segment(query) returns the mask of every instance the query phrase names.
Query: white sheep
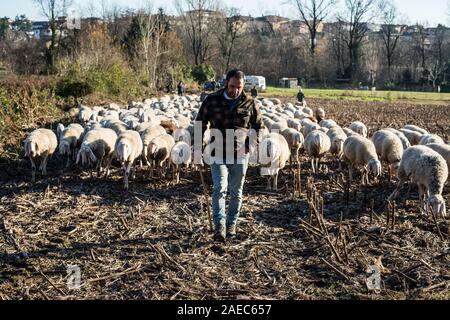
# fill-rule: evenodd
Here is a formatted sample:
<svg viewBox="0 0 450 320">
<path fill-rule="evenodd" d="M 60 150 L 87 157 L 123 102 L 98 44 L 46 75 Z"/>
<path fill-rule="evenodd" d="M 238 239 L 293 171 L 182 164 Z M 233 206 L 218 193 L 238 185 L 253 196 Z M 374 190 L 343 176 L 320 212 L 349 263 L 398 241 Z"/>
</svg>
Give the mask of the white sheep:
<svg viewBox="0 0 450 320">
<path fill-rule="evenodd" d="M 48 158 L 53 154 L 56 149 L 58 144 L 56 136 L 52 130 L 46 129 L 40 128 L 42 129 L 37 129 L 28 134 L 27 138 L 24 140 L 24 144 L 25 156 L 29 158 L 31 163 L 32 169 L 32 182 L 35 182 L 36 168 L 36 164 L 39 160 L 40 162 L 39 168 L 44 176 L 47 174 L 47 166 Z"/>
<path fill-rule="evenodd" d="M 411 145 L 407 137 L 400 131 L 393 128 L 386 128 L 383 130 L 387 130 L 391 132 L 392 132 L 398 136 L 402 143 L 403 147 L 404 151 L 405 150 L 411 146 Z"/>
<path fill-rule="evenodd" d="M 402 157 L 403 151 L 404 151 L 402 142 L 398 136 L 394 133 L 390 131 L 386 130 L 380 130 L 375 132 L 371 139 L 375 147 L 377 153 L 381 162 L 388 164 L 389 176 L 389 181 L 391 177 L 397 170 Z"/>
<path fill-rule="evenodd" d="M 345 127 L 343 128 L 342 129 L 347 136 L 347 137 L 355 135 L 360 135 L 351 129 L 346 127 Z"/>
<path fill-rule="evenodd" d="M 74 124 L 69 124 L 66 128 L 63 124 L 58 124 L 57 129 L 57 133 L 59 140 L 59 152 L 62 156 L 66 155 L 67 157 L 66 167 L 68 167 L 70 163 L 70 158 L 76 156 L 77 150 L 80 146 L 83 138 L 84 133 L 84 129 L 81 125 L 73 123 Z"/>
<path fill-rule="evenodd" d="M 180 168 L 183 164 L 187 170 L 192 161 L 192 150 L 189 144 L 183 141 L 179 141 L 175 143 L 170 152 L 170 160 L 174 167 L 173 170 L 175 177 L 176 183 L 178 184 L 180 180 Z"/>
<path fill-rule="evenodd" d="M 319 123 L 323 120 L 325 119 L 325 112 L 323 108 L 316 108 L 314 112 L 314 115 L 317 120 L 318 123 L 319 121 Z"/>
<path fill-rule="evenodd" d="M 347 138 L 347 136 L 343 130 L 339 126 L 331 127 L 329 131 L 328 129 L 327 135 L 329 138 L 331 143 L 330 152 L 332 155 L 336 156 L 336 157 L 339 162 L 339 167 L 341 170 L 341 164 L 340 160 L 342 159 L 343 153 L 343 149 L 344 143 Z"/>
<path fill-rule="evenodd" d="M 426 146 L 432 149 L 436 152 L 440 154 L 446 161 L 449 170 L 450 172 L 450 145 L 445 144 L 441 144 L 434 143 L 430 144 L 427 144 Z"/>
<path fill-rule="evenodd" d="M 406 181 L 410 180 L 418 185 L 419 191 L 420 208 L 421 212 L 427 212 L 424 206 L 426 202 L 426 208 L 430 208 L 435 214 L 446 217 L 446 208 L 442 193 L 445 181 L 448 179 L 448 168 L 445 159 L 438 153 L 426 146 L 412 146 L 404 152 L 397 174 L 399 182 L 394 192 L 390 195 L 389 200 L 394 199 L 397 195 L 402 184 Z"/>
<path fill-rule="evenodd" d="M 115 145 L 117 138 L 117 134 L 112 129 L 104 128 L 99 129 L 94 129 L 90 131 L 85 135 L 79 151 L 78 151 L 76 163 L 77 164 L 81 163 L 82 166 L 88 166 L 90 167 L 94 165 L 97 171 L 98 177 L 104 167 L 106 170 L 106 176 L 109 176 L 109 168 L 114 156 Z"/>
<path fill-rule="evenodd" d="M 268 190 L 273 190 L 277 191 L 277 184 L 279 171 L 284 168 L 286 164 L 290 157 L 290 153 L 289 146 L 285 138 L 281 134 L 275 133 L 271 133 L 263 137 L 258 147 L 261 166 L 261 175 L 268 177 L 268 184 L 267 186 Z"/>
<path fill-rule="evenodd" d="M 338 126 L 336 122 L 334 120 L 330 119 L 325 119 L 327 120 L 321 120 L 319 123 L 320 126 L 323 127 L 330 129 L 336 126 Z"/>
<path fill-rule="evenodd" d="M 141 154 L 143 149 L 143 145 L 142 140 L 138 132 L 132 130 L 128 130 L 121 133 L 117 139 L 115 146 L 115 153 L 117 160 L 122 164 L 123 173 L 124 189 L 128 190 L 129 186 L 128 179 L 135 161 Z"/>
<path fill-rule="evenodd" d="M 171 134 L 164 133 L 152 139 L 149 144 L 147 150 L 146 157 L 147 161 L 154 164 L 158 169 L 160 178 L 162 175 L 162 169 L 165 162 L 169 159 L 171 150 L 175 144 L 175 141 Z M 153 176 L 153 165 L 150 172 L 152 178 Z"/>
<path fill-rule="evenodd" d="M 78 118 L 81 123 L 87 123 L 93 115 L 93 113 L 94 113 L 92 109 L 86 106 L 81 106 L 79 110 L 79 113 Z"/>
<path fill-rule="evenodd" d="M 320 161 L 323 156 L 329 151 L 331 147 L 331 143 L 330 139 L 327 134 L 320 130 L 314 130 L 307 135 L 305 139 L 305 149 L 307 153 L 311 158 L 312 170 L 314 174 L 320 170 Z"/>
<path fill-rule="evenodd" d="M 426 130 L 415 125 L 406 125 L 402 128 L 405 129 L 418 132 L 419 133 L 422 135 L 428 134 L 428 130 L 427 132 Z"/>
<path fill-rule="evenodd" d="M 165 128 L 159 125 L 152 125 L 148 127 L 141 133 L 141 137 L 143 142 L 143 150 L 142 157 L 144 160 L 146 164 L 150 166 L 150 164 L 148 160 L 148 155 L 150 142 L 156 137 L 162 134 L 166 134 Z"/>
<path fill-rule="evenodd" d="M 445 144 L 444 140 L 442 138 L 435 134 L 426 134 L 422 136 L 419 142 L 419 145 L 425 145 L 433 143 Z"/>
<path fill-rule="evenodd" d="M 403 133 L 407 138 L 411 145 L 411 146 L 418 145 L 423 135 L 423 134 L 417 131 L 416 131 L 403 128 L 398 130 Z"/>
<path fill-rule="evenodd" d="M 315 130 L 321 130 L 322 128 L 319 124 L 312 122 L 310 123 L 306 123 L 302 128 L 302 133 L 304 136 L 304 137 L 308 136 L 309 133 Z"/>
<path fill-rule="evenodd" d="M 302 146 L 303 146 L 304 142 L 304 137 L 301 133 L 296 130 L 291 128 L 287 128 L 281 132 L 282 136 L 286 139 L 287 142 L 291 151 L 290 163 L 292 164 L 292 157 L 294 157 L 295 162 L 299 164 L 299 151 Z"/>
<path fill-rule="evenodd" d="M 353 169 L 356 167 L 363 167 L 363 173 L 361 182 L 364 186 L 365 182 L 369 183 L 368 175 L 371 171 L 377 178 L 381 173 L 381 164 L 378 158 L 376 150 L 374 145 L 372 141 L 359 135 L 355 135 L 347 138 L 344 144 L 344 158 L 348 164 L 349 170 L 349 179 L 351 184 L 353 177 Z"/>
<path fill-rule="evenodd" d="M 366 138 L 368 134 L 368 131 L 366 125 L 360 121 L 353 121 L 349 127 L 349 128 L 363 137 Z"/>
</svg>

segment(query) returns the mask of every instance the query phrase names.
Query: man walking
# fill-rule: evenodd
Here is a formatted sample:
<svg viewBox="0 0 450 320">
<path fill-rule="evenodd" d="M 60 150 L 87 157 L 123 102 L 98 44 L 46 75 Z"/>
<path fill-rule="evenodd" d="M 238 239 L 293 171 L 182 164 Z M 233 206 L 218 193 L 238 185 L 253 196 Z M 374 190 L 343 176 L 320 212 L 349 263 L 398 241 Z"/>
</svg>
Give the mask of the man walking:
<svg viewBox="0 0 450 320">
<path fill-rule="evenodd" d="M 215 159 L 211 165 L 211 170 L 213 183 L 212 204 L 214 227 L 214 239 L 221 242 L 225 242 L 226 238 L 233 238 L 236 234 L 236 224 L 241 208 L 243 187 L 249 159 L 248 150 L 248 136 L 243 144 L 245 149 L 244 156 L 240 157 L 241 151 L 235 135 L 230 136 L 230 132 L 242 131 L 247 132 L 251 129 L 259 131 L 263 127 L 261 114 L 258 107 L 253 98 L 249 97 L 243 92 L 245 74 L 239 70 L 230 70 L 226 77 L 225 88 L 208 95 L 200 107 L 196 120 L 202 123 L 202 138 L 209 122 L 211 129 L 217 129 L 223 137 L 223 155 L 217 154 L 212 155 Z M 225 215 L 225 199 L 228 190 L 230 194 L 230 198 L 227 215 Z M 225 143 L 232 138 L 234 143 Z M 233 159 L 229 160 L 230 153 Z"/>
</svg>

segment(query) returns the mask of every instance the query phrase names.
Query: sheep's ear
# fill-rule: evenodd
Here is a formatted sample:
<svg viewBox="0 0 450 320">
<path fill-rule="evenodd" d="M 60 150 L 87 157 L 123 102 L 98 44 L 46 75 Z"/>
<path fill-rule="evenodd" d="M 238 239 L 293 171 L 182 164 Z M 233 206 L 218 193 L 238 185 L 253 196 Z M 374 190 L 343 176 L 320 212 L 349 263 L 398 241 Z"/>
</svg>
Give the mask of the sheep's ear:
<svg viewBox="0 0 450 320">
<path fill-rule="evenodd" d="M 59 123 L 57 126 L 57 135 L 59 139 L 65 128 L 63 124 Z"/>
</svg>

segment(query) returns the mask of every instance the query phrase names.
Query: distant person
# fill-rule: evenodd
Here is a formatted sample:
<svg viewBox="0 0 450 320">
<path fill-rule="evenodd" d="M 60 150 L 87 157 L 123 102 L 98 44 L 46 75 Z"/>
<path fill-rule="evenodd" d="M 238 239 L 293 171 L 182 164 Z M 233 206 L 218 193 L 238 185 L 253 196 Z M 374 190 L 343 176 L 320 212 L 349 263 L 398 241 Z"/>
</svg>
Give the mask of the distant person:
<svg viewBox="0 0 450 320">
<path fill-rule="evenodd" d="M 251 96 L 254 98 L 256 98 L 258 94 L 258 92 L 256 88 L 256 86 L 252 86 L 254 87 L 251 89 Z"/>
<path fill-rule="evenodd" d="M 184 96 L 183 95 L 185 89 L 185 86 L 182 81 L 180 81 L 177 86 L 178 95 L 180 96 Z"/>
<path fill-rule="evenodd" d="M 297 94 L 297 100 L 302 103 L 304 102 L 305 94 L 304 95 L 303 90 L 301 87 L 299 91 Z"/>
</svg>

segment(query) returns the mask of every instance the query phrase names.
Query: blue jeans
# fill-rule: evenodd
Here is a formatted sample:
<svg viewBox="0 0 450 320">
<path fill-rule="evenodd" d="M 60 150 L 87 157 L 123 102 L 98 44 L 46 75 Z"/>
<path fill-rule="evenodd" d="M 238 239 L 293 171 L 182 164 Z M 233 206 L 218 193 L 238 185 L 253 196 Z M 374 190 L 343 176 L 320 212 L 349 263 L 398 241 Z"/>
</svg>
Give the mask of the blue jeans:
<svg viewBox="0 0 450 320">
<path fill-rule="evenodd" d="M 228 226 L 236 224 L 240 211 L 242 203 L 242 196 L 245 177 L 248 166 L 248 156 L 241 163 L 227 164 L 219 164 L 215 163 L 211 164 L 211 171 L 213 183 L 212 201 L 213 219 L 216 231 L 221 226 Z M 228 189 L 230 193 L 230 199 L 228 207 L 228 213 L 225 217 L 225 200 Z"/>
</svg>

